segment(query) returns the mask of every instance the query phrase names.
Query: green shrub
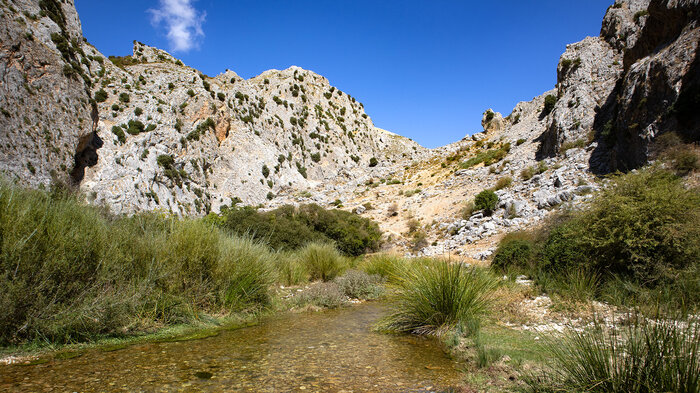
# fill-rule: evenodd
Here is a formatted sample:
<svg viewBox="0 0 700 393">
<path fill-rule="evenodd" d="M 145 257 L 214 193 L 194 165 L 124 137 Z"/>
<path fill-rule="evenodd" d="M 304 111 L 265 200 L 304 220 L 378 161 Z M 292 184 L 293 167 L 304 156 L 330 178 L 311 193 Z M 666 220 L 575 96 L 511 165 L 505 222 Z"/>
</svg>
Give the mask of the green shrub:
<svg viewBox="0 0 700 393">
<path fill-rule="evenodd" d="M 330 281 L 342 272 L 345 264 L 343 258 L 333 245 L 325 243 L 310 243 L 297 252 L 297 257 L 306 268 L 309 273 L 311 280 L 317 280 Z"/>
<path fill-rule="evenodd" d="M 120 144 L 124 144 L 126 141 L 126 137 L 124 132 L 122 128 L 118 126 L 113 126 L 111 130 L 113 134 L 117 136 L 117 139 Z"/>
<path fill-rule="evenodd" d="M 491 263 L 491 267 L 498 270 L 507 272 L 511 269 L 518 271 L 526 271 L 531 270 L 536 252 L 536 246 L 531 236 L 524 232 L 514 232 L 506 235 L 499 243 Z"/>
<path fill-rule="evenodd" d="M 175 162 L 173 157 L 170 155 L 162 154 L 157 157 L 157 164 L 165 169 L 169 169 L 173 167 Z"/>
<path fill-rule="evenodd" d="M 484 163 L 485 166 L 489 166 L 496 162 L 498 162 L 505 158 L 509 151 L 511 147 L 509 143 L 507 143 L 501 147 L 497 149 L 492 149 L 485 151 L 480 152 L 475 156 L 465 161 L 460 164 L 461 168 L 466 169 L 470 168 L 480 163 Z"/>
<path fill-rule="evenodd" d="M 128 103 L 130 102 L 130 98 L 128 93 L 122 92 L 124 93 L 120 93 L 119 97 L 119 101 L 123 102 L 124 103 Z"/>
<path fill-rule="evenodd" d="M 700 220 L 700 194 L 691 190 L 685 189 L 681 181 L 667 172 L 660 170 L 644 170 L 637 173 L 631 173 L 614 179 L 612 186 L 602 191 L 588 210 L 556 228 L 550 235 L 543 248 L 543 262 L 555 270 L 566 270 L 583 266 L 589 270 L 625 276 L 640 284 L 651 286 L 674 281 L 681 270 L 692 266 L 691 261 L 700 259 L 700 229 L 697 224 Z"/>
<path fill-rule="evenodd" d="M 692 307 L 698 303 L 699 272 L 694 261 L 700 260 L 700 194 L 695 190 L 686 188 L 681 179 L 666 171 L 656 168 L 649 168 L 613 178 L 610 185 L 596 196 L 587 209 L 579 212 L 568 212 L 552 221 L 529 247 L 539 262 L 528 270 L 541 287 L 556 291 L 608 297 L 626 303 L 633 303 L 642 299 L 655 299 L 669 305 L 677 304 Z M 521 268 L 523 259 L 511 257 L 506 251 L 511 247 L 517 249 L 518 243 L 510 242 L 507 236 L 496 253 L 494 266 L 505 269 L 511 266 Z M 585 277 L 596 277 L 586 282 Z"/>
<path fill-rule="evenodd" d="M 192 89 L 188 89 L 187 93 L 189 97 L 194 97 L 195 95 L 194 91 Z"/>
<path fill-rule="evenodd" d="M 556 96 L 550 94 L 545 97 L 544 102 L 544 106 L 542 111 L 541 114 L 542 117 L 547 116 L 553 110 L 555 105 L 557 101 L 558 100 Z"/>
<path fill-rule="evenodd" d="M 516 145 L 518 146 L 526 142 L 527 141 L 523 138 L 521 138 L 516 141 Z"/>
<path fill-rule="evenodd" d="M 551 358 L 551 364 L 542 375 L 529 375 L 524 379 L 531 392 L 639 392 L 700 392 L 700 328 L 697 320 L 690 319 L 682 321 L 662 320 L 648 320 L 644 318 L 634 318 L 627 326 L 609 328 L 598 325 L 583 332 L 569 331 L 564 338 L 550 339 L 546 346 Z"/>
<path fill-rule="evenodd" d="M 376 157 L 371 157 L 369 162 L 369 166 L 372 167 L 374 167 L 378 165 L 378 159 L 377 161 Z"/>
<path fill-rule="evenodd" d="M 135 120 L 129 120 L 128 125 L 126 132 L 132 135 L 137 135 L 142 132 L 144 132 L 145 127 L 143 123 L 141 121 Z"/>
<path fill-rule="evenodd" d="M 415 263 L 410 268 L 404 269 L 393 293 L 389 295 L 392 301 L 391 313 L 380 322 L 381 329 L 403 333 L 426 334 L 433 334 L 445 329 L 450 329 L 471 319 L 477 318 L 487 310 L 490 294 L 495 285 L 496 280 L 483 270 L 435 260 Z"/>
<path fill-rule="evenodd" d="M 96 102 L 100 103 L 106 101 L 108 97 L 108 93 L 103 89 L 99 89 L 95 94 L 94 98 Z"/>
<path fill-rule="evenodd" d="M 498 202 L 498 198 L 496 194 L 491 190 L 484 190 L 475 196 L 474 205 L 477 210 L 483 210 L 486 215 L 490 215 L 495 209 Z"/>
<path fill-rule="evenodd" d="M 250 234 L 255 238 L 265 242 L 275 250 L 296 250 L 311 242 L 317 241 L 326 242 L 334 242 L 339 250 L 345 255 L 356 256 L 368 251 L 376 250 L 380 246 L 381 234 L 378 225 L 371 220 L 350 212 L 339 210 L 327 210 L 317 205 L 304 205 L 297 207 L 287 205 L 268 212 L 260 213 L 250 207 L 232 208 L 222 213 L 223 221 L 222 227 L 238 235 Z"/>
</svg>

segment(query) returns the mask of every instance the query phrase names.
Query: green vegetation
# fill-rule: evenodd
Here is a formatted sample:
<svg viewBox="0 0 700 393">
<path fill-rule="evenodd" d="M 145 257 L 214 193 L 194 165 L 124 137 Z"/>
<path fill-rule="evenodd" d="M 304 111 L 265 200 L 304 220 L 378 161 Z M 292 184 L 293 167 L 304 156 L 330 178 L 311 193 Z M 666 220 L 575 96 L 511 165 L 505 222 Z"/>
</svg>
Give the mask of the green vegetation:
<svg viewBox="0 0 700 393">
<path fill-rule="evenodd" d="M 131 135 L 137 135 L 145 130 L 145 127 L 143 123 L 137 120 L 130 120 L 127 124 L 128 126 L 125 131 Z"/>
<path fill-rule="evenodd" d="M 484 211 L 484 215 L 490 215 L 495 209 L 498 202 L 498 197 L 493 190 L 484 190 L 475 196 L 474 203 L 475 209 Z"/>
<path fill-rule="evenodd" d="M 205 134 L 208 129 L 214 130 L 216 125 L 212 118 L 208 118 L 202 122 L 192 131 L 186 137 L 188 141 L 199 140 L 201 136 Z"/>
<path fill-rule="evenodd" d="M 119 101 L 123 102 L 124 103 L 129 103 L 130 101 L 130 97 L 128 93 L 122 92 L 124 93 L 120 93 L 119 97 Z"/>
<path fill-rule="evenodd" d="M 451 329 L 478 318 L 486 312 L 491 291 L 495 288 L 496 280 L 485 271 L 477 268 L 469 268 L 457 263 L 453 264 L 437 260 L 420 260 L 405 266 L 395 285 L 394 292 L 389 295 L 392 302 L 392 312 L 380 322 L 380 329 L 403 333 L 432 334 Z"/>
<path fill-rule="evenodd" d="M 463 169 L 467 169 L 482 163 L 486 166 L 490 166 L 494 163 L 501 161 L 507 155 L 511 148 L 510 143 L 507 143 L 497 149 L 492 149 L 480 152 L 475 156 L 461 163 L 460 166 Z"/>
<path fill-rule="evenodd" d="M 555 219 L 544 229 L 536 233 L 508 235 L 503 239 L 494 257 L 493 267 L 500 270 L 521 272 L 531 276 L 542 289 L 563 294 L 592 296 L 621 304 L 659 303 L 692 308 L 698 305 L 700 275 L 697 264 L 700 257 L 700 194 L 697 190 L 684 187 L 682 179 L 665 170 L 654 167 L 615 177 L 610 186 L 597 195 L 586 210 L 578 212 L 567 212 Z"/>
<path fill-rule="evenodd" d="M 376 157 L 371 157 L 369 163 L 369 167 L 374 167 L 378 165 L 378 159 L 377 161 Z"/>
<path fill-rule="evenodd" d="M 309 274 L 311 280 L 315 280 L 330 281 L 340 274 L 345 268 L 345 262 L 343 258 L 334 246 L 328 243 L 324 243 L 312 242 L 300 249 L 297 255 L 301 263 Z"/>
<path fill-rule="evenodd" d="M 367 251 L 377 250 L 380 244 L 381 233 L 377 224 L 368 219 L 352 213 L 340 210 L 327 210 L 317 205 L 301 205 L 297 208 L 287 205 L 268 212 L 260 212 L 250 207 L 233 207 L 226 210 L 221 214 L 218 221 L 220 226 L 233 234 L 241 236 L 250 235 L 255 239 L 266 242 L 269 246 L 276 250 L 297 250 L 312 242 L 334 243 L 340 252 L 349 256 L 358 256 Z"/>
<path fill-rule="evenodd" d="M 642 11 L 638 11 L 634 14 L 633 18 L 636 23 L 638 23 L 641 18 L 645 16 L 649 15 L 649 14 L 648 10 L 640 10 Z"/>
<path fill-rule="evenodd" d="M 122 128 L 118 126 L 113 126 L 111 130 L 113 134 L 117 136 L 117 141 L 118 139 L 119 144 L 124 144 L 126 141 L 126 137 L 124 132 Z"/>
<path fill-rule="evenodd" d="M 512 177 L 508 176 L 503 176 L 505 177 L 500 178 L 497 182 L 493 188 L 494 191 L 500 190 L 504 188 L 509 187 L 512 183 Z"/>
<path fill-rule="evenodd" d="M 106 101 L 107 97 L 108 99 L 108 93 L 103 89 L 101 89 L 97 91 L 94 96 L 95 101 L 99 103 Z"/>
<path fill-rule="evenodd" d="M 547 116 L 553 110 L 555 105 L 557 101 L 558 100 L 556 96 L 550 94 L 545 97 L 544 102 L 544 106 L 542 111 L 541 114 L 542 117 Z"/>
<path fill-rule="evenodd" d="M 531 392 L 659 392 L 700 392 L 700 325 L 697 320 L 689 319 L 677 322 L 665 320 L 652 321 L 633 317 L 632 322 L 626 326 L 610 328 L 598 326 L 583 332 L 569 332 L 563 339 L 549 340 L 546 349 L 553 361 L 542 375 L 530 374 L 525 380 Z"/>
<path fill-rule="evenodd" d="M 536 174 L 540 174 L 543 173 L 549 169 L 544 161 L 539 161 L 537 167 L 531 166 L 528 167 L 522 170 L 520 174 L 522 179 L 524 180 L 528 180 L 535 176 Z"/>
<path fill-rule="evenodd" d="M 0 344 L 20 343 L 35 340 L 54 343 L 63 343 L 89 340 L 102 336 L 123 336 L 153 327 L 196 320 L 203 313 L 224 313 L 263 308 L 269 301 L 268 287 L 274 276 L 271 270 L 273 255 L 263 244 L 229 235 L 198 220 L 180 220 L 155 214 L 142 214 L 131 217 L 111 216 L 100 208 L 85 206 L 74 197 L 58 190 L 51 193 L 25 190 L 3 183 L 0 187 L 0 230 L 1 234 L 0 268 L 0 303 L 4 310 L 0 317 Z"/>
</svg>

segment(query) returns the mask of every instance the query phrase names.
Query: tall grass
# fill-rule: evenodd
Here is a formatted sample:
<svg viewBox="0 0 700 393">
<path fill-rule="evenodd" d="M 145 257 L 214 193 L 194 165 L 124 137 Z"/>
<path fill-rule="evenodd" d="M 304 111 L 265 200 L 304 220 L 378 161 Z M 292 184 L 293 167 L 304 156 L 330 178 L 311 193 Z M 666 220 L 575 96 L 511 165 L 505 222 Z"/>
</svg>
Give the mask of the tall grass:
<svg viewBox="0 0 700 393">
<path fill-rule="evenodd" d="M 398 274 L 404 265 L 406 260 L 398 256 L 387 254 L 377 254 L 366 258 L 360 263 L 359 268 L 368 274 L 373 275 L 378 275 L 390 282 L 395 283 L 398 278 Z"/>
<path fill-rule="evenodd" d="M 634 319 L 628 326 L 616 328 L 606 328 L 598 326 L 591 330 L 583 332 L 572 332 L 562 340 L 553 338 L 547 346 L 554 363 L 541 376 L 528 375 L 525 380 L 531 392 L 623 392 L 627 393 L 658 392 L 681 392 L 694 393 L 700 391 L 700 325 L 697 320 L 687 319 L 683 321 Z"/>
<path fill-rule="evenodd" d="M 308 272 L 311 280 L 317 280 L 330 281 L 344 271 L 346 267 L 346 261 L 340 254 L 336 248 L 332 245 L 327 243 L 309 243 L 297 252 L 297 256 Z"/>
<path fill-rule="evenodd" d="M 413 263 L 402 272 L 391 296 L 393 312 L 380 322 L 380 329 L 403 333 L 432 334 L 445 329 L 450 329 L 472 318 L 477 318 L 486 311 L 491 291 L 495 288 L 496 280 L 486 271 L 476 268 L 434 260 L 435 261 L 420 261 Z"/>
<path fill-rule="evenodd" d="M 0 181 L 0 310 L 0 345 L 21 343 L 32 340 L 51 342 L 72 342 L 88 340 L 105 335 L 121 335 L 147 328 L 195 320 L 202 313 L 223 314 L 263 307 L 269 303 L 269 287 L 275 278 L 274 263 L 275 257 L 265 245 L 227 234 L 201 220 L 179 219 L 151 213 L 130 217 L 114 216 L 99 208 L 84 205 L 77 197 L 66 194 L 27 190 Z"/>
</svg>

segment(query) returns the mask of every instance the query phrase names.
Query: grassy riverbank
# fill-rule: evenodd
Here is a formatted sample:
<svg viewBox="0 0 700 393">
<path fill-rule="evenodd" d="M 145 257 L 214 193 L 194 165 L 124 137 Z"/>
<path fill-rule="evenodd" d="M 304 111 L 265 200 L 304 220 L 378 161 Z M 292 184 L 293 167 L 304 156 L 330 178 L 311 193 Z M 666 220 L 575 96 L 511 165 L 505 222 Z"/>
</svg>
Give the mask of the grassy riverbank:
<svg viewBox="0 0 700 393">
<path fill-rule="evenodd" d="M 49 192 L 25 189 L 3 182 L 0 187 L 0 306 L 4 311 L 0 316 L 0 346 L 41 346 L 87 342 L 113 337 L 127 337 L 158 331 L 171 326 L 194 325 L 235 315 L 253 314 L 272 308 L 274 285 L 302 284 L 318 278 L 329 282 L 356 263 L 327 242 L 334 240 L 333 233 L 313 235 L 326 241 L 309 243 L 300 248 L 273 249 L 262 241 L 239 236 L 218 223 L 226 220 L 226 216 L 201 219 L 184 219 L 160 213 L 147 213 L 130 216 L 116 216 L 101 208 L 83 204 L 79 196 L 60 190 Z M 345 244 L 375 244 L 364 240 L 367 236 L 375 237 L 372 224 L 366 219 L 349 219 L 343 214 L 325 213 L 325 228 L 343 228 L 335 232 Z"/>
</svg>

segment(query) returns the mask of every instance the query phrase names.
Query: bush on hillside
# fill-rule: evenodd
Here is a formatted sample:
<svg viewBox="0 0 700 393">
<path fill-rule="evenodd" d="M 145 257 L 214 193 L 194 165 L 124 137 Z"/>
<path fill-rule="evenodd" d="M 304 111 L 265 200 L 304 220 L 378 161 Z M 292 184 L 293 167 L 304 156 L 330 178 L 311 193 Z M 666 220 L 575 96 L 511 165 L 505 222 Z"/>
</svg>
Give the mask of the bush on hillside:
<svg viewBox="0 0 700 393">
<path fill-rule="evenodd" d="M 697 263 L 700 259 L 700 194 L 697 189 L 686 189 L 682 180 L 666 170 L 655 168 L 648 168 L 613 178 L 611 184 L 593 199 L 587 209 L 579 212 L 568 212 L 552 221 L 540 235 L 531 237 L 535 241 L 510 237 L 503 239 L 494 257 L 494 267 L 501 269 L 524 267 L 542 285 L 552 284 L 553 280 L 571 284 L 571 272 L 580 272 L 584 275 L 597 275 L 596 284 L 620 301 L 631 295 L 655 291 L 662 294 L 667 301 L 696 305 L 700 299 L 698 295 L 700 274 Z M 537 260 L 537 264 L 526 264 L 528 260 Z M 532 258 L 524 258 L 527 253 Z M 548 285 L 553 288 L 562 286 Z"/>
<path fill-rule="evenodd" d="M 477 210 L 483 210 L 486 215 L 490 215 L 495 209 L 498 202 L 498 197 L 493 190 L 484 190 L 475 196 L 474 205 Z"/>
</svg>

